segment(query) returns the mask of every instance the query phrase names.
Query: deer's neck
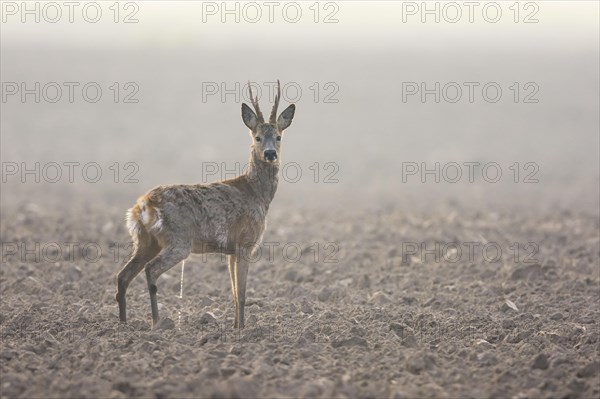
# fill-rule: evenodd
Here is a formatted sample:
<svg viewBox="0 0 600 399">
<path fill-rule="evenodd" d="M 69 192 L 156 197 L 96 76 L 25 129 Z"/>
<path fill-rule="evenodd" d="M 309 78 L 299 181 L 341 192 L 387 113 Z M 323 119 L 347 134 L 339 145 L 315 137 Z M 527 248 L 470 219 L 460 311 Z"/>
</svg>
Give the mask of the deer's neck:
<svg viewBox="0 0 600 399">
<path fill-rule="evenodd" d="M 258 159 L 253 153 L 250 158 L 249 164 L 246 175 L 250 184 L 261 201 L 268 208 L 274 196 L 277 189 L 278 181 L 279 163 L 268 163 Z"/>
</svg>

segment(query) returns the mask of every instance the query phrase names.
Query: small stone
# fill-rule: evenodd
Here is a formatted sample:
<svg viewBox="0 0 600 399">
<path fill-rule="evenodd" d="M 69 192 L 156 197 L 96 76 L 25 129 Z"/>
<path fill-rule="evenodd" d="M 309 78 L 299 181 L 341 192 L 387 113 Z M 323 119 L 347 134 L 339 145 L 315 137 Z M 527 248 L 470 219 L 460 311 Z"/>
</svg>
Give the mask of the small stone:
<svg viewBox="0 0 600 399">
<path fill-rule="evenodd" d="M 149 341 L 145 341 L 140 346 L 143 351 L 147 353 L 152 353 L 157 347 L 157 345 L 153 342 Z"/>
<path fill-rule="evenodd" d="M 368 275 L 364 275 L 359 279 L 358 284 L 358 288 L 361 289 L 367 289 L 371 287 L 371 281 Z"/>
<path fill-rule="evenodd" d="M 163 318 L 165 319 L 161 319 L 156 327 L 157 330 L 172 330 L 175 328 L 175 324 L 173 320 L 169 318 Z"/>
<path fill-rule="evenodd" d="M 404 346 L 413 348 L 417 346 L 417 341 L 412 328 L 402 324 L 396 323 L 391 323 L 390 328 L 394 333 L 397 337 L 401 339 L 401 344 Z"/>
<path fill-rule="evenodd" d="M 494 365 L 498 363 L 498 359 L 495 354 L 490 351 L 486 351 L 488 352 L 479 353 L 476 357 L 479 362 L 483 365 L 488 366 Z"/>
<path fill-rule="evenodd" d="M 283 275 L 284 280 L 295 282 L 298 276 L 298 275 L 296 271 L 292 269 L 293 270 L 287 270 L 289 271 L 285 272 L 284 277 Z"/>
<path fill-rule="evenodd" d="M 413 374 L 419 374 L 423 371 L 432 369 L 435 365 L 435 361 L 433 357 L 429 355 L 417 354 L 408 358 L 406 365 L 407 370 Z"/>
<path fill-rule="evenodd" d="M 534 280 L 538 279 L 543 276 L 542 268 L 540 264 L 532 264 L 516 268 L 511 274 L 510 279 L 513 280 Z"/>
<path fill-rule="evenodd" d="M 549 363 L 548 358 L 546 354 L 540 353 L 534 359 L 532 366 L 533 369 L 539 369 L 544 370 L 548 369 L 549 365 Z"/>
<path fill-rule="evenodd" d="M 243 351 L 243 347 L 240 345 L 232 345 L 229 349 L 229 353 L 237 356 L 241 355 Z"/>
<path fill-rule="evenodd" d="M 217 321 L 213 314 L 209 312 L 205 312 L 200 318 L 200 323 L 203 324 L 215 324 L 218 322 Z"/>
<path fill-rule="evenodd" d="M 247 317 L 246 321 L 246 325 L 249 326 L 254 326 L 258 324 L 258 319 L 255 314 L 251 314 Z"/>
<path fill-rule="evenodd" d="M 113 383 L 112 388 L 114 390 L 124 393 L 128 395 L 132 395 L 136 392 L 134 388 L 129 381 L 122 380 Z"/>
<path fill-rule="evenodd" d="M 221 375 L 222 375 L 226 378 L 232 376 L 234 373 L 235 375 L 236 369 L 234 368 L 221 368 L 220 373 L 221 371 Z"/>
<path fill-rule="evenodd" d="M 217 362 L 213 360 L 210 360 L 203 365 L 202 371 L 205 377 L 210 378 L 217 378 L 221 377 L 220 368 Z"/>
<path fill-rule="evenodd" d="M 300 310 L 304 313 L 307 314 L 311 314 L 313 313 L 313 309 L 309 302 L 307 300 L 303 300 Z"/>
<path fill-rule="evenodd" d="M 0 358 L 4 359 L 5 360 L 11 360 L 14 356 L 15 358 L 15 352 L 11 350 L 5 350 L 0 353 Z"/>
<path fill-rule="evenodd" d="M 577 374 L 578 377 L 585 378 L 591 377 L 595 375 L 599 375 L 600 373 L 600 362 L 596 360 L 588 364 L 580 370 Z"/>
<path fill-rule="evenodd" d="M 417 301 L 415 297 L 409 296 L 403 296 L 402 299 L 405 304 L 410 305 L 411 305 Z"/>
<path fill-rule="evenodd" d="M 302 335 L 301 337 L 304 341 L 309 342 L 317 342 L 316 339 L 317 337 L 315 333 L 310 329 L 304 329 L 306 330 L 302 331 Z M 300 340 L 301 339 L 297 340 L 300 341 Z"/>
<path fill-rule="evenodd" d="M 585 391 L 586 389 L 586 385 L 584 381 L 576 379 L 574 379 L 568 384 L 568 388 L 569 388 L 576 393 L 580 393 Z"/>
<path fill-rule="evenodd" d="M 346 278 L 338 281 L 338 284 L 343 287 L 349 287 L 352 283 L 353 279 L 351 278 Z"/>
<path fill-rule="evenodd" d="M 320 320 L 324 320 L 326 322 L 337 319 L 339 315 L 329 310 L 325 310 L 322 314 L 321 313 Z"/>
<path fill-rule="evenodd" d="M 370 299 L 370 302 L 372 302 L 378 305 L 383 305 L 392 302 L 390 298 L 384 293 L 380 291 L 375 293 L 374 293 Z"/>
<path fill-rule="evenodd" d="M 563 317 L 562 313 L 558 312 L 555 313 L 550 316 L 551 321 L 552 320 L 554 320 L 558 321 L 563 319 Z"/>
<path fill-rule="evenodd" d="M 482 349 L 492 349 L 496 347 L 485 339 L 478 339 L 476 342 L 477 347 L 481 348 Z"/>
<path fill-rule="evenodd" d="M 516 324 L 514 320 L 512 319 L 504 319 L 501 324 L 503 329 L 509 330 L 513 330 L 516 326 Z"/>
<path fill-rule="evenodd" d="M 205 307 L 210 305 L 215 302 L 213 300 L 207 296 L 202 296 L 199 300 L 199 306 L 201 307 Z"/>
<path fill-rule="evenodd" d="M 515 374 L 509 370 L 502 372 L 495 378 L 496 383 L 501 384 L 505 384 L 514 383 L 515 379 L 517 378 Z"/>
<path fill-rule="evenodd" d="M 366 340 L 357 336 L 344 340 L 332 342 L 332 346 L 335 348 L 344 347 L 359 346 L 368 347 L 368 344 Z"/>
<path fill-rule="evenodd" d="M 326 302 L 330 297 L 332 293 L 332 291 L 330 288 L 326 287 L 324 287 L 320 292 L 318 295 L 318 300 L 322 302 Z"/>
</svg>

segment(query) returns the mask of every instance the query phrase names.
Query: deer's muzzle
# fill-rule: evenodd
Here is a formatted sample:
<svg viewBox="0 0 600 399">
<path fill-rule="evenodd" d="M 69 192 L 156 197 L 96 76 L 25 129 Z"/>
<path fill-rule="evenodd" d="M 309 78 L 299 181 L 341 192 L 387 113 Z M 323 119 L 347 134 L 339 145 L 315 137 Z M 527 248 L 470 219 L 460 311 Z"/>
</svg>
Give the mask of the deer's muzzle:
<svg viewBox="0 0 600 399">
<path fill-rule="evenodd" d="M 264 159 L 269 162 L 272 162 L 276 160 L 277 158 L 277 154 L 276 150 L 265 150 L 264 153 Z"/>
</svg>

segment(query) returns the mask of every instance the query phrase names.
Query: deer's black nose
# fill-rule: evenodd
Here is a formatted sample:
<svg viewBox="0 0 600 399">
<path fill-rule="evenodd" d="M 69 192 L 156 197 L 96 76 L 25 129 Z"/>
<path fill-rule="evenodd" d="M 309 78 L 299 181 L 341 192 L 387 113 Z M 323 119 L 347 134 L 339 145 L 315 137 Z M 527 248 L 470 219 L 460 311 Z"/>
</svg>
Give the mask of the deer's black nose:
<svg viewBox="0 0 600 399">
<path fill-rule="evenodd" d="M 275 161 L 277 158 L 277 154 L 276 150 L 265 150 L 264 153 L 264 157 L 266 161 Z"/>
</svg>

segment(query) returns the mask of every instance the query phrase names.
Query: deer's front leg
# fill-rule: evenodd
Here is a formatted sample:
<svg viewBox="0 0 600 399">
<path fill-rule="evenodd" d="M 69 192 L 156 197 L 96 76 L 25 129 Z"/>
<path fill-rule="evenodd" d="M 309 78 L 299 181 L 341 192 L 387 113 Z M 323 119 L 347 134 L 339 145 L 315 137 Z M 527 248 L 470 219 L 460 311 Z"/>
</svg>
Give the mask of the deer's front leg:
<svg viewBox="0 0 600 399">
<path fill-rule="evenodd" d="M 236 303 L 236 312 L 234 324 L 234 328 L 238 328 L 240 329 L 244 328 L 244 313 L 246 289 L 247 271 L 248 273 L 249 262 L 245 256 L 237 256 L 234 269 L 235 273 L 234 282 L 235 280 L 234 294 L 234 298 L 237 298 Z"/>
<path fill-rule="evenodd" d="M 152 315 L 153 327 L 157 326 L 158 320 L 157 287 L 156 283 L 159 276 L 166 271 L 170 269 L 180 262 L 184 260 L 189 256 L 191 249 L 191 245 L 172 245 L 162 249 L 158 255 L 146 264 L 145 268 L 149 291 L 150 295 Z"/>
<path fill-rule="evenodd" d="M 238 300 L 236 292 L 235 271 L 235 265 L 237 260 L 237 256 L 235 255 L 229 255 L 228 260 L 228 266 L 230 277 L 232 292 L 233 299 L 234 303 L 236 309 L 235 320 L 234 324 L 237 325 L 238 321 L 237 309 L 238 305 Z"/>
</svg>

